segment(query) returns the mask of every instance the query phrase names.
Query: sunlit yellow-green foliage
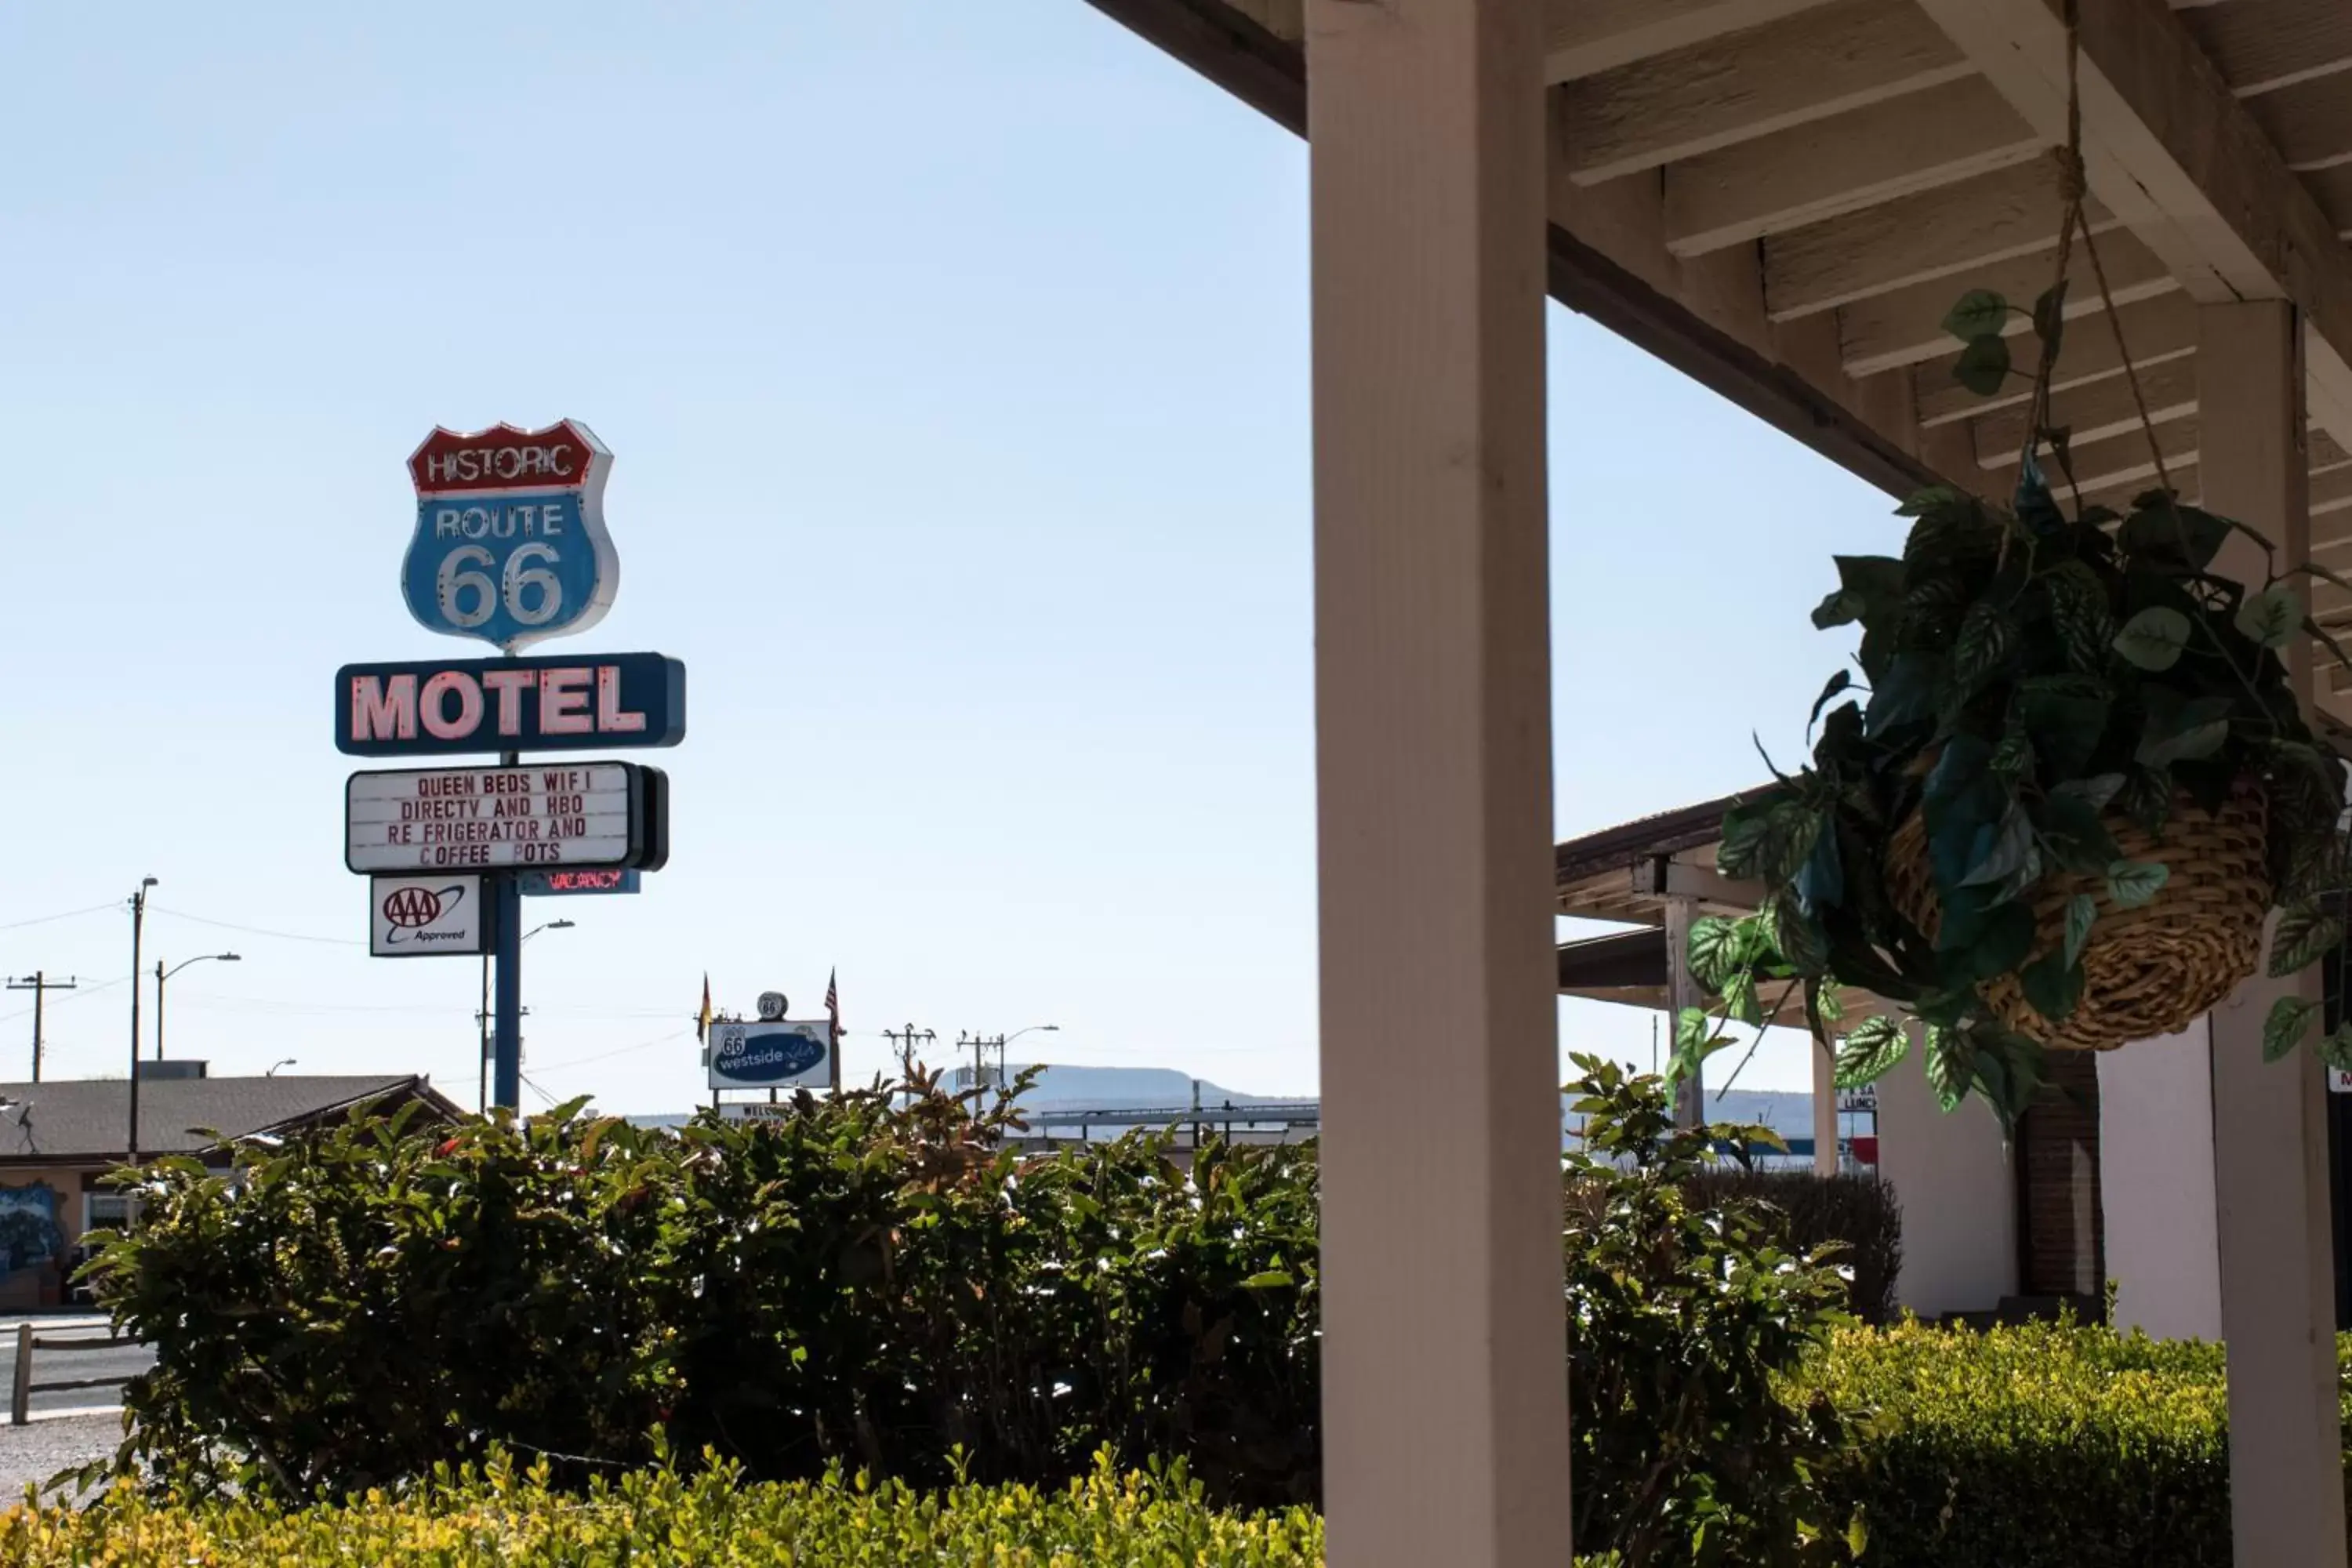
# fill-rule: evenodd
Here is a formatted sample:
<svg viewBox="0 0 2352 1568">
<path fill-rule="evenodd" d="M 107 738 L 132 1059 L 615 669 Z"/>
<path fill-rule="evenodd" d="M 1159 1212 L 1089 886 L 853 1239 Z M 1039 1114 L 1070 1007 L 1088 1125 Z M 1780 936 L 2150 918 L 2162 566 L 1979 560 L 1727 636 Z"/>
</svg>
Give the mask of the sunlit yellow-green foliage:
<svg viewBox="0 0 2352 1568">
<path fill-rule="evenodd" d="M 814 1482 L 747 1484 L 725 1463 L 691 1476 L 666 1467 L 629 1471 L 574 1496 L 551 1489 L 544 1468 L 523 1471 L 499 1457 L 482 1471 L 446 1472 L 405 1498 L 377 1491 L 300 1509 L 234 1499 L 185 1503 L 143 1498 L 126 1484 L 86 1510 L 23 1504 L 0 1516 L 0 1561 L 17 1568 L 349 1568 L 354 1564 L 457 1568 L 664 1568 L 673 1565 L 824 1564 L 826 1568 L 1318 1568 L 1323 1560 L 1323 1523 L 1311 1510 L 1245 1515 L 1210 1509 L 1179 1468 L 1163 1476 L 1117 1473 L 1107 1463 L 1059 1490 L 961 1486 L 932 1493 L 834 1475 Z"/>
<path fill-rule="evenodd" d="M 1831 1477 L 1832 1493 L 1866 1507 L 1873 1544 L 1869 1561 L 1967 1568 L 2188 1568 L 2230 1560 L 2226 1393 L 2221 1346 L 2152 1339 L 2094 1325 L 2044 1322 L 1972 1332 L 1908 1323 L 1885 1330 L 1842 1329 L 1785 1391 L 1797 1399 L 1822 1392 L 1864 1415 L 1859 1440 Z"/>
</svg>

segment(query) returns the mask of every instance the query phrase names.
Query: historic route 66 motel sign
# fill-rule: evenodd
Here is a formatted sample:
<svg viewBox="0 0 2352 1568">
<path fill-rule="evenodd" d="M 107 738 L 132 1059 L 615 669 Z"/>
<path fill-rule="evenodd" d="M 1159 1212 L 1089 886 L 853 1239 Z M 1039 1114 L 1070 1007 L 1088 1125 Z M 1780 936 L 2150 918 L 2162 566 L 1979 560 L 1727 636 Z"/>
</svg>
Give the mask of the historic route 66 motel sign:
<svg viewBox="0 0 2352 1568">
<path fill-rule="evenodd" d="M 505 424 L 468 435 L 436 427 L 407 460 L 418 500 L 416 529 L 402 568 L 403 593 L 412 615 L 430 630 L 488 641 L 510 654 L 550 637 L 587 630 L 602 618 L 618 593 L 618 562 L 603 517 L 603 495 L 613 456 L 583 424 L 566 419 L 542 430 L 525 431 Z"/>
<path fill-rule="evenodd" d="M 433 632 L 491 642 L 508 657 L 347 665 L 335 674 L 336 744 L 347 755 L 442 758 L 438 766 L 353 773 L 346 784 L 346 867 L 372 878 L 373 952 L 382 956 L 496 953 L 495 1103 L 513 1108 L 520 1094 L 520 899 L 524 879 L 603 873 L 563 890 L 630 893 L 667 858 L 667 777 L 659 768 L 567 756 L 524 765 L 520 752 L 675 746 L 685 735 L 684 665 L 656 653 L 520 658 L 521 647 L 594 626 L 614 602 L 619 563 L 602 513 L 612 455 L 584 425 L 566 419 L 537 430 L 503 424 L 469 434 L 436 427 L 408 458 L 418 511 L 401 570 L 402 595 L 414 618 Z M 466 753 L 503 753 L 487 763 L 457 761 Z"/>
</svg>

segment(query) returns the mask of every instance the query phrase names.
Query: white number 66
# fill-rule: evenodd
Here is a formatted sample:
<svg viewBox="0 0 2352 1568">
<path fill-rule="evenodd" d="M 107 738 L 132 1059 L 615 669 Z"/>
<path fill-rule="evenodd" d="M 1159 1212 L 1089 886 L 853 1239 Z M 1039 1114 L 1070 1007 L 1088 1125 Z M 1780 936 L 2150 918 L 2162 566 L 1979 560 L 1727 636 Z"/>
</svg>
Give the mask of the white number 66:
<svg viewBox="0 0 2352 1568">
<path fill-rule="evenodd" d="M 537 541 L 517 548 L 505 563 L 502 584 L 495 585 L 486 572 L 475 568 L 489 566 L 492 558 L 488 550 L 478 544 L 461 545 L 445 556 L 436 573 L 436 597 L 441 614 L 454 626 L 469 629 L 487 623 L 502 599 L 509 616 L 524 626 L 537 626 L 551 621 L 562 609 L 563 597 L 561 583 L 544 563 L 554 563 L 560 557 L 553 545 Z M 537 590 L 537 604 L 526 607 L 525 590 Z M 461 608 L 460 595 L 470 595 L 470 603 Z"/>
</svg>

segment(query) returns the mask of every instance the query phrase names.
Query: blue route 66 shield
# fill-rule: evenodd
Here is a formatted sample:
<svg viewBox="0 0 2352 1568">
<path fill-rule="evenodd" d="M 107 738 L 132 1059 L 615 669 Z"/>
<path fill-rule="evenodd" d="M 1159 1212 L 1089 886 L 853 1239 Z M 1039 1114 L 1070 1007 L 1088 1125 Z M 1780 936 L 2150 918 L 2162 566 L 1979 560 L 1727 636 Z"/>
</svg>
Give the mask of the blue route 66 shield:
<svg viewBox="0 0 2352 1568">
<path fill-rule="evenodd" d="M 612 455 L 583 424 L 567 419 L 541 429 L 526 430 L 504 424 L 467 434 L 436 427 L 408 458 L 417 498 L 417 523 L 402 567 L 403 595 L 415 618 L 432 631 L 488 641 L 510 653 L 545 638 L 585 630 L 601 619 L 617 595 L 618 562 L 603 518 L 603 493 Z"/>
</svg>

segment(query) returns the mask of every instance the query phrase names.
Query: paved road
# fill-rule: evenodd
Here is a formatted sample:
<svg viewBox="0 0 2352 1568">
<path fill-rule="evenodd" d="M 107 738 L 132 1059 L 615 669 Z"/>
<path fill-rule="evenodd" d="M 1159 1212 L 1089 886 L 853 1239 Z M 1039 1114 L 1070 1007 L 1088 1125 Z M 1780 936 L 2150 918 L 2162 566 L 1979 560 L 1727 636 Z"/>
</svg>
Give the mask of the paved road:
<svg viewBox="0 0 2352 1568">
<path fill-rule="evenodd" d="M 36 1387 L 29 1403 L 36 1413 L 118 1405 L 121 1389 L 115 1385 L 51 1392 L 37 1386 L 54 1380 L 126 1376 L 141 1372 L 153 1364 L 152 1352 L 143 1346 L 131 1345 L 100 1351 L 64 1352 L 35 1350 L 33 1378 Z M 7 1410 L 12 1407 L 17 1319 L 0 1320 L 0 1429 L 5 1429 Z M 43 1337 L 99 1338 L 108 1331 L 104 1319 L 33 1318 L 36 1335 Z"/>
<path fill-rule="evenodd" d="M 40 1486 L 59 1472 L 111 1455 L 123 1436 L 119 1414 L 34 1420 L 23 1427 L 10 1426 L 0 1417 L 0 1509 L 20 1500 L 26 1485 Z"/>
</svg>

